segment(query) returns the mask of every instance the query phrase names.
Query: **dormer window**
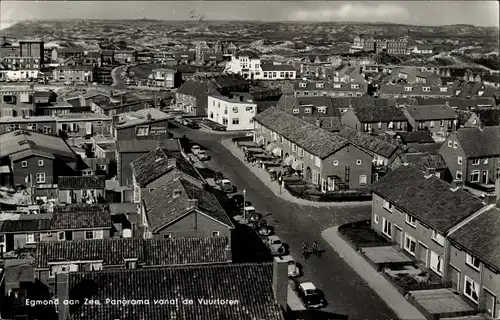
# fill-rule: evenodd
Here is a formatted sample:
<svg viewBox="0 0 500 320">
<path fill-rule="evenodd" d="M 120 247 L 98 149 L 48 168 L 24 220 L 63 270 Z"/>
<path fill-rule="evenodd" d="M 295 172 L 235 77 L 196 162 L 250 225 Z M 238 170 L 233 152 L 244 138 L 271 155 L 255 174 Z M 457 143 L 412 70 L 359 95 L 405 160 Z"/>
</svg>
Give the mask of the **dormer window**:
<svg viewBox="0 0 500 320">
<path fill-rule="evenodd" d="M 136 269 L 137 265 L 137 258 L 125 258 L 125 263 L 126 269 Z"/>
<path fill-rule="evenodd" d="M 448 88 L 446 87 L 440 87 L 440 92 L 447 92 Z"/>
<path fill-rule="evenodd" d="M 311 108 L 305 108 L 304 111 L 304 113 L 309 114 L 312 112 Z"/>
<path fill-rule="evenodd" d="M 339 83 L 335 83 L 333 87 L 336 88 L 341 88 L 341 84 Z"/>
<path fill-rule="evenodd" d="M 299 114 L 300 112 L 301 111 L 297 108 L 294 108 L 292 111 L 293 114 Z"/>
<path fill-rule="evenodd" d="M 404 90 L 408 92 L 411 92 L 412 91 L 412 87 L 405 87 Z"/>
<path fill-rule="evenodd" d="M 431 88 L 429 87 L 424 87 L 422 88 L 424 92 L 430 92 Z"/>
<path fill-rule="evenodd" d="M 316 88 L 324 88 L 324 84 L 322 83 L 317 83 L 316 86 Z"/>
<path fill-rule="evenodd" d="M 359 89 L 359 84 L 351 84 L 351 89 Z"/>
<path fill-rule="evenodd" d="M 305 83 L 299 83 L 299 87 L 304 88 L 308 85 Z"/>
<path fill-rule="evenodd" d="M 456 90 L 455 95 L 459 95 L 461 91 L 460 90 Z"/>
<path fill-rule="evenodd" d="M 326 114 L 326 110 L 327 111 L 326 107 L 318 107 L 317 110 L 319 113 Z"/>
<path fill-rule="evenodd" d="M 173 198 L 176 198 L 181 195 L 181 190 L 179 189 L 174 189 L 173 194 Z"/>
</svg>

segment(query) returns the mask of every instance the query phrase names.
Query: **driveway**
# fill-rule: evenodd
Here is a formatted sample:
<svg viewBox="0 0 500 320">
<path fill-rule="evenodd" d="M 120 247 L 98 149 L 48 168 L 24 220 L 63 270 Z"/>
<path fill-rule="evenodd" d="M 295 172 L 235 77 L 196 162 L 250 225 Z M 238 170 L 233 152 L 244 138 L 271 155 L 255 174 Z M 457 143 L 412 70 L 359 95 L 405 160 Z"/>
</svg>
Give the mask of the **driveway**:
<svg viewBox="0 0 500 320">
<path fill-rule="evenodd" d="M 304 274 L 299 281 L 311 281 L 324 291 L 329 304 L 325 311 L 337 314 L 349 315 L 349 319 L 369 320 L 384 319 L 397 319 L 396 315 L 385 303 L 345 261 L 323 240 L 321 233 L 329 227 L 363 219 L 369 219 L 371 208 L 370 204 L 360 206 L 316 207 L 288 202 L 278 197 L 242 163 L 229 152 L 221 143 L 222 138 L 227 140 L 228 136 L 214 135 L 198 130 L 192 130 L 185 127 L 171 130 L 181 136 L 185 135 L 207 150 L 212 159 L 203 165 L 214 171 L 222 171 L 237 187 L 239 192 L 245 188 L 247 193 L 247 198 L 265 218 L 269 225 L 275 227 L 276 233 L 285 243 L 289 245 L 291 254 L 304 268 Z M 321 249 L 325 251 L 320 259 L 314 256 L 304 259 L 301 253 L 301 243 L 305 242 L 311 245 L 313 241 L 317 241 Z M 249 250 L 248 243 L 244 249 Z"/>
</svg>

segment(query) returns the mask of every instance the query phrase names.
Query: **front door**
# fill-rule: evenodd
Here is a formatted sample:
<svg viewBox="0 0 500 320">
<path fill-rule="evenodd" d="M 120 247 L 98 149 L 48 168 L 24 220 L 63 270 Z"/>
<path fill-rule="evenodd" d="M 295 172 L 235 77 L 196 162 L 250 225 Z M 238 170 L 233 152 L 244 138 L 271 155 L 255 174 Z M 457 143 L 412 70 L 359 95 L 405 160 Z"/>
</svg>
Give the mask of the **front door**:
<svg viewBox="0 0 500 320">
<path fill-rule="evenodd" d="M 450 270 L 450 277 L 452 289 L 458 292 L 460 292 L 460 275 L 461 275 L 460 271 L 456 269 L 453 267 L 451 267 Z"/>
<path fill-rule="evenodd" d="M 402 243 L 402 238 L 403 234 L 402 230 L 399 226 L 395 225 L 395 230 L 394 241 L 397 243 L 399 247 L 401 247 L 403 242 Z"/>
<path fill-rule="evenodd" d="M 428 248 L 421 243 L 420 244 L 420 251 L 419 260 L 423 262 L 426 268 L 427 266 L 428 268 Z"/>
<path fill-rule="evenodd" d="M 487 170 L 483 170 L 482 172 L 481 183 L 483 184 L 487 184 L 488 182 L 488 172 Z"/>
<path fill-rule="evenodd" d="M 489 316 L 495 319 L 499 316 L 500 316 L 500 312 L 496 311 L 496 296 L 492 294 L 489 290 L 484 290 L 485 296 L 485 301 L 486 311 Z"/>
</svg>

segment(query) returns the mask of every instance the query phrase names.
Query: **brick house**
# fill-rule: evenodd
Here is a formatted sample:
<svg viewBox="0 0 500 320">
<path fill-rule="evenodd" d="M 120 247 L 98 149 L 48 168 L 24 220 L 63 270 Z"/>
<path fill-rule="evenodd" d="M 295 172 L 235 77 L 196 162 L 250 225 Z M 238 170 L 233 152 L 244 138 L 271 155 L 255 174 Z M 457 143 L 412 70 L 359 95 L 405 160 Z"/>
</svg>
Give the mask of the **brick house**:
<svg viewBox="0 0 500 320">
<path fill-rule="evenodd" d="M 439 150 L 440 153 L 447 165 L 454 179 L 463 181 L 467 184 L 488 186 L 494 184 L 498 166 L 498 160 L 500 156 L 499 133 L 499 126 L 493 126 L 495 127 L 461 128 L 449 135 Z"/>
<path fill-rule="evenodd" d="M 448 278 L 447 269 L 450 260 L 447 236 L 452 232 L 454 227 L 468 219 L 480 213 L 484 208 L 484 203 L 473 195 L 438 178 L 431 172 L 425 172 L 409 165 L 400 167 L 373 184 L 372 213 L 371 223 L 372 229 L 401 248 L 408 255 L 442 278 L 444 284 Z"/>
<path fill-rule="evenodd" d="M 142 194 L 141 211 L 142 225 L 145 231 L 143 236 L 147 238 L 206 237 L 214 236 L 221 236 L 230 239 L 234 226 L 229 217 L 213 194 L 206 190 L 202 183 L 193 183 L 185 179 L 178 177 L 171 181 L 164 183 L 161 187 L 155 188 L 149 188 Z"/>
<path fill-rule="evenodd" d="M 312 182 L 323 192 L 345 189 L 353 189 L 366 187 L 371 184 L 372 170 L 372 156 L 339 135 L 322 129 L 280 109 L 271 107 L 255 117 L 254 141 L 263 145 L 274 154 L 283 158 L 285 163 L 291 165 L 294 170 L 300 171 L 306 180 Z"/>
<path fill-rule="evenodd" d="M 455 86 L 437 86 L 433 85 L 411 84 L 394 84 L 390 83 L 388 84 L 381 84 L 377 94 L 382 98 L 409 98 L 413 97 L 438 98 L 443 98 L 452 97 L 455 93 Z"/>
<path fill-rule="evenodd" d="M 124 140 L 167 140 L 173 136 L 168 132 L 169 122 L 173 117 L 166 113 L 154 108 L 148 108 L 132 112 L 122 113 L 112 117 L 112 135 L 117 141 Z"/>
<path fill-rule="evenodd" d="M 498 231 L 500 224 L 500 209 L 493 207 L 474 218 L 459 228 L 449 236 L 450 250 L 449 256 L 450 258 L 448 270 L 448 281 L 452 283 L 452 288 L 462 296 L 466 298 L 475 307 L 478 312 L 484 313 L 494 319 L 500 318 L 500 305 L 499 301 L 500 293 L 500 247 L 498 244 L 500 240 L 500 234 Z"/>
<path fill-rule="evenodd" d="M 378 107 L 371 107 L 351 106 L 348 111 L 342 114 L 341 119 L 342 124 L 363 132 L 375 132 L 398 131 L 407 131 L 408 120 L 401 109 L 394 106 Z"/>
<path fill-rule="evenodd" d="M 458 122 L 458 116 L 453 108 L 448 105 L 427 105 L 423 106 L 406 106 L 403 111 L 407 118 L 409 123 L 409 131 L 417 131 L 426 130 L 431 132 L 435 136 L 446 137 L 453 128 Z"/>
<path fill-rule="evenodd" d="M 69 136 L 80 137 L 97 135 L 110 136 L 111 132 L 110 131 L 111 117 L 102 114 L 86 113 L 71 113 L 67 114 L 64 114 L 57 117 L 57 132 L 65 132 Z"/>
<path fill-rule="evenodd" d="M 104 198 L 105 182 L 105 176 L 88 175 L 86 176 L 59 176 L 58 181 L 59 199 L 60 203 L 71 204 L 85 203 L 88 204 L 94 204 L 102 202 Z"/>
<path fill-rule="evenodd" d="M 367 93 L 368 85 L 361 81 L 340 82 L 320 81 L 309 81 L 299 80 L 294 83 L 294 96 L 317 96 L 340 97 L 359 97 Z"/>
</svg>

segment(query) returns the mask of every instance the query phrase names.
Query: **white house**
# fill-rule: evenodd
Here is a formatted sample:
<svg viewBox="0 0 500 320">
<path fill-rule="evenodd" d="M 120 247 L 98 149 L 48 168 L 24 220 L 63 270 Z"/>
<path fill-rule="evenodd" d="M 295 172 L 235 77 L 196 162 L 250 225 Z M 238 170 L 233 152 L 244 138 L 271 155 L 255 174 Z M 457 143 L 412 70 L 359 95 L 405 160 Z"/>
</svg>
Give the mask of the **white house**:
<svg viewBox="0 0 500 320">
<path fill-rule="evenodd" d="M 409 48 L 410 52 L 410 54 L 432 54 L 434 53 L 434 49 L 433 46 L 427 45 L 423 45 L 419 44 Z"/>
<path fill-rule="evenodd" d="M 175 77 L 176 71 L 170 69 L 158 68 L 160 69 L 156 69 L 152 70 L 148 78 L 152 83 L 155 86 L 165 87 L 170 88 L 174 88 L 175 86 Z"/>
<path fill-rule="evenodd" d="M 7 80 L 17 81 L 22 80 L 36 79 L 43 74 L 38 70 L 3 70 L 1 71 L 0 72 L 0 79 Z"/>
<path fill-rule="evenodd" d="M 241 51 L 231 56 L 231 60 L 227 62 L 224 72 L 226 73 L 239 74 L 248 79 L 260 79 L 262 76 L 261 61 L 259 56 L 255 52 L 251 51 Z"/>
<path fill-rule="evenodd" d="M 262 77 L 257 79 L 268 80 L 277 80 L 296 79 L 297 72 L 293 65 L 277 64 L 271 65 L 265 65 L 261 66 L 262 72 Z"/>
<path fill-rule="evenodd" d="M 257 112 L 257 105 L 252 100 L 250 95 L 246 93 L 235 93 L 227 97 L 224 96 L 208 95 L 208 104 L 207 113 L 210 120 L 225 126 L 227 131 L 236 130 L 250 130 L 254 128 L 253 118 Z"/>
</svg>

